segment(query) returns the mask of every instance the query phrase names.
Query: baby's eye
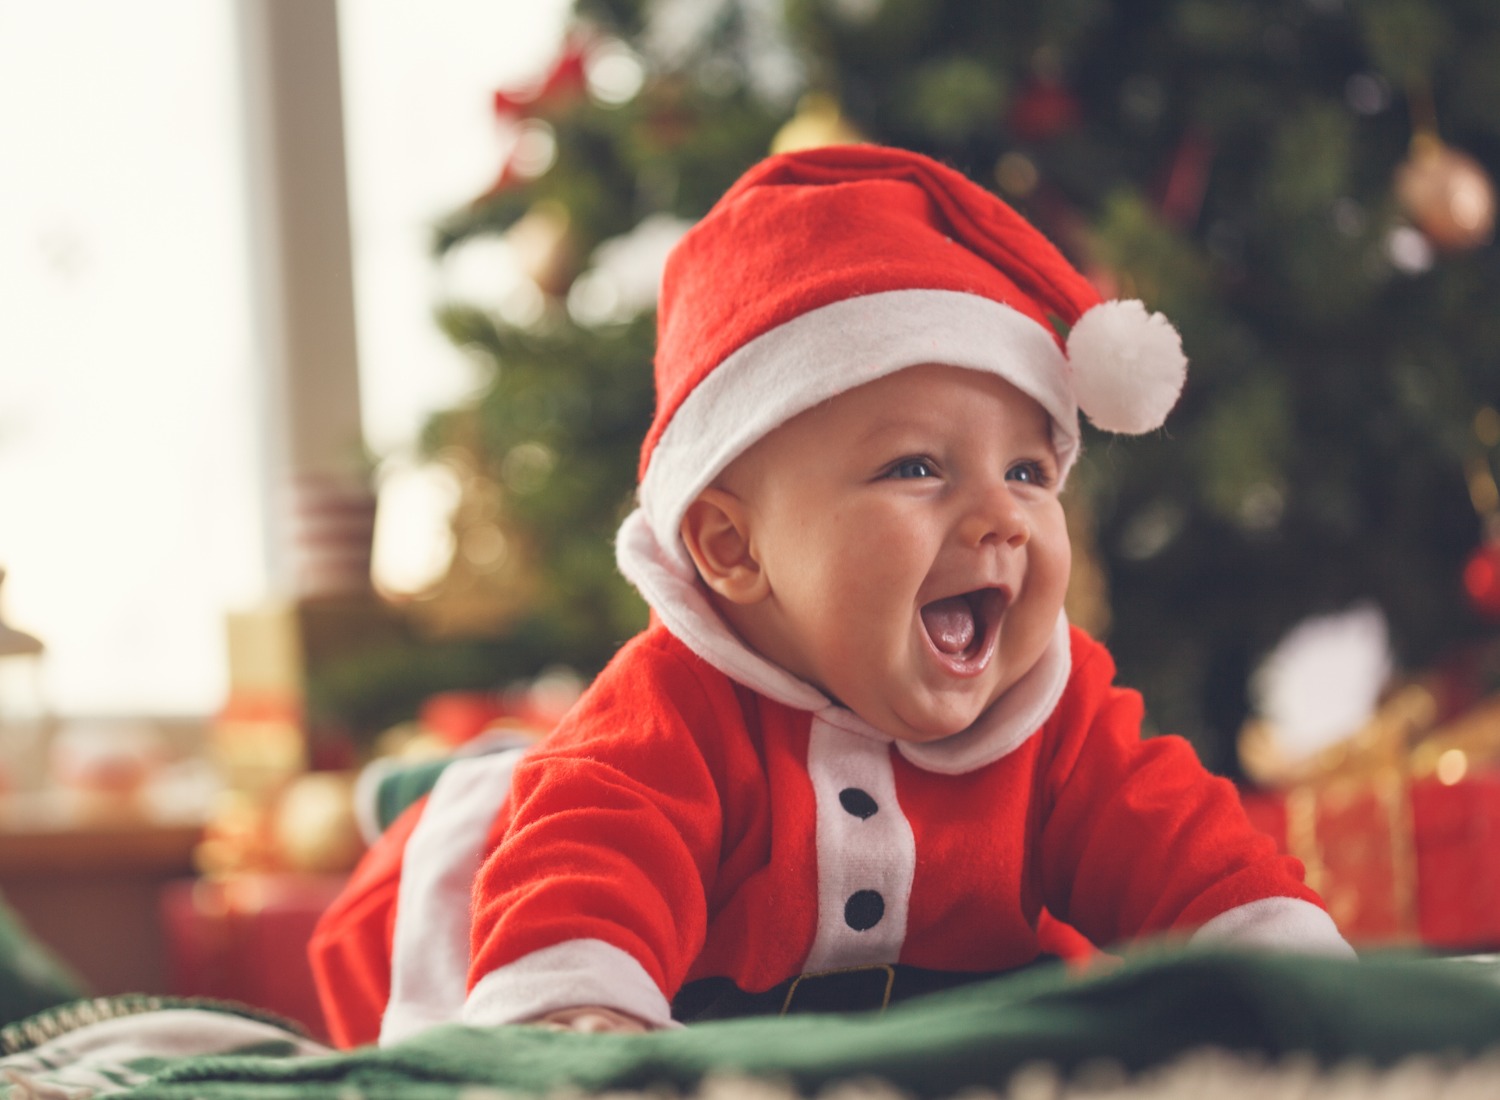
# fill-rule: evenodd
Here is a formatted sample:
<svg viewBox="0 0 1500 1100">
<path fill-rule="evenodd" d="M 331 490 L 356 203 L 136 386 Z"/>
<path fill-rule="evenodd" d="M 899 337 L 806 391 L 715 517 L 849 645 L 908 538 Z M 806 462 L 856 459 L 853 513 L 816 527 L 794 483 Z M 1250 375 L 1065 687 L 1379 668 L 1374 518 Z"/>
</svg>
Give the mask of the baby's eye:
<svg viewBox="0 0 1500 1100">
<path fill-rule="evenodd" d="M 1040 462 L 1032 461 L 1023 461 L 1011 467 L 1007 472 L 1007 480 L 1017 481 L 1044 487 L 1050 484 L 1051 479 L 1046 469 Z"/>
<path fill-rule="evenodd" d="M 920 457 L 911 457 L 900 460 L 889 469 L 887 476 L 893 479 L 913 479 L 928 478 L 936 476 L 936 465 L 928 459 Z"/>
</svg>

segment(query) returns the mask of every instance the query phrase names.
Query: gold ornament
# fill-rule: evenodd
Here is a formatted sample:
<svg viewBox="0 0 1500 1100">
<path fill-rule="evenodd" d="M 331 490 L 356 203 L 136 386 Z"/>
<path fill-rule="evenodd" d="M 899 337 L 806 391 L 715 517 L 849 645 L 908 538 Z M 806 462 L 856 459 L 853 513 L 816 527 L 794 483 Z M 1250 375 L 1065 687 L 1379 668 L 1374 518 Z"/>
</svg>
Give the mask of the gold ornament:
<svg viewBox="0 0 1500 1100">
<path fill-rule="evenodd" d="M 1409 156 L 1395 171 L 1395 191 L 1401 206 L 1414 225 L 1440 249 L 1451 251 L 1469 250 L 1488 243 L 1493 236 L 1496 210 L 1495 185 L 1483 167 L 1469 155 L 1448 145 L 1433 131 L 1420 131 L 1413 137 Z"/>
<path fill-rule="evenodd" d="M 863 143 L 868 139 L 844 119 L 837 101 L 825 93 L 810 93 L 801 98 L 795 115 L 779 129 L 771 144 L 771 153 L 777 154 L 824 146 Z"/>
<path fill-rule="evenodd" d="M 571 214 L 561 202 L 543 199 L 537 202 L 506 231 L 504 238 L 511 249 L 521 270 L 548 296 L 558 298 L 566 294 L 580 270 L 580 250 L 571 222 Z"/>
<path fill-rule="evenodd" d="M 451 521 L 455 549 L 443 576 L 429 590 L 415 595 L 401 605 L 406 616 L 422 633 L 439 638 L 491 637 L 526 613 L 535 602 L 538 587 L 534 553 L 523 533 L 510 524 L 504 504 L 507 490 L 537 489 L 545 473 L 540 466 L 552 455 L 539 456 L 525 448 L 537 448 L 537 444 L 521 444 L 501 463 L 506 485 L 489 474 L 479 438 L 478 415 L 470 408 L 454 424 L 454 440 L 435 457 L 450 466 L 458 476 L 462 492 Z"/>
<path fill-rule="evenodd" d="M 1024 153 L 1017 151 L 1011 151 L 1002 155 L 997 162 L 994 171 L 995 180 L 1004 193 L 1014 199 L 1025 199 L 1035 192 L 1040 182 L 1040 173 L 1034 161 Z"/>
<path fill-rule="evenodd" d="M 348 871 L 356 864 L 365 847 L 355 818 L 353 792 L 356 775 L 351 772 L 308 772 L 294 780 L 283 794 L 276 807 L 272 832 L 283 863 L 294 870 L 311 873 L 334 873 Z"/>
</svg>

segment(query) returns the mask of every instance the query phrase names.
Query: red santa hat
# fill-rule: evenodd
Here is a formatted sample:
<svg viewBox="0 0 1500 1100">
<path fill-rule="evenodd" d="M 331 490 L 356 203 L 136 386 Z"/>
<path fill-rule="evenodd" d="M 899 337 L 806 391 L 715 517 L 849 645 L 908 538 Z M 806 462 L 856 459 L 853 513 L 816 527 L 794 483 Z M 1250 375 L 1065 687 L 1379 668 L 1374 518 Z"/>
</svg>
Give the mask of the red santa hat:
<svg viewBox="0 0 1500 1100">
<path fill-rule="evenodd" d="M 1159 427 L 1181 393 L 1187 363 L 1171 323 L 1135 301 L 1105 301 L 1043 235 L 994 195 L 930 158 L 898 149 L 861 145 L 811 149 L 768 158 L 745 174 L 673 250 L 663 276 L 656 361 L 657 412 L 640 456 L 640 504 L 658 547 L 687 564 L 676 529 L 687 506 L 738 455 L 786 420 L 842 392 L 915 364 L 938 363 L 995 373 L 1037 400 L 1052 417 L 1057 458 L 1065 474 L 1079 452 L 1079 409 L 1100 429 L 1137 435 Z"/>
</svg>

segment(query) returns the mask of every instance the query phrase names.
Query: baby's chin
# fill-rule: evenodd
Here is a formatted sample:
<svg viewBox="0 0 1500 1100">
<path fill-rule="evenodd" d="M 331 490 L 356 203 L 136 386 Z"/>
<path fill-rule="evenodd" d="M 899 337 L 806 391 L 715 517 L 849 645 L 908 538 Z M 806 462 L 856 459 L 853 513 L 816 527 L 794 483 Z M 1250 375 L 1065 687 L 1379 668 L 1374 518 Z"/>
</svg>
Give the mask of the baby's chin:
<svg viewBox="0 0 1500 1100">
<path fill-rule="evenodd" d="M 871 725 L 895 741 L 914 744 L 927 744 L 943 740 L 965 732 L 981 719 L 994 702 L 990 701 L 981 707 L 947 708 L 935 713 L 909 714 L 894 713 L 882 716 L 883 721 L 871 721 L 869 717 L 861 715 Z"/>
<path fill-rule="evenodd" d="M 933 743 L 965 732 L 981 719 L 1010 686 L 1009 682 L 994 687 L 979 699 L 944 699 L 940 696 L 926 701 L 909 699 L 892 701 L 864 698 L 851 701 L 830 690 L 826 684 L 804 677 L 836 706 L 849 710 L 868 725 L 893 741 L 915 744 Z"/>
</svg>

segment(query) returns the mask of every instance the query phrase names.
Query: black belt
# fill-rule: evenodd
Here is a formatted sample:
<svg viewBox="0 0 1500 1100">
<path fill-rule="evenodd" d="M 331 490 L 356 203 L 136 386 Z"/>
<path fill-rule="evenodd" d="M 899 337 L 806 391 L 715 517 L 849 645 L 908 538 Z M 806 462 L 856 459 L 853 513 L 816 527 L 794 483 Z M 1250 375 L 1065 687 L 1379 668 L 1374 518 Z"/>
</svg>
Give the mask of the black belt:
<svg viewBox="0 0 1500 1100">
<path fill-rule="evenodd" d="M 685 1023 L 763 1015 L 869 1011 L 883 1011 L 888 1005 L 918 996 L 993 978 L 997 974 L 937 971 L 897 964 L 865 966 L 798 975 L 761 992 L 746 992 L 726 977 L 702 979 L 684 985 L 672 1002 L 672 1017 Z"/>
</svg>

